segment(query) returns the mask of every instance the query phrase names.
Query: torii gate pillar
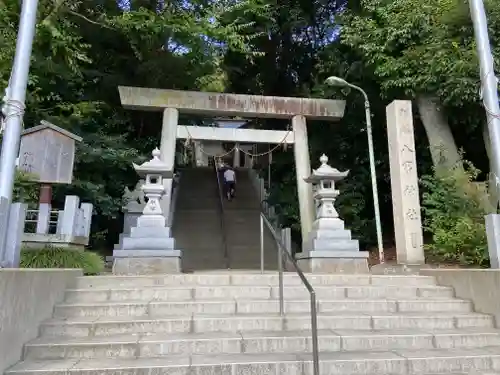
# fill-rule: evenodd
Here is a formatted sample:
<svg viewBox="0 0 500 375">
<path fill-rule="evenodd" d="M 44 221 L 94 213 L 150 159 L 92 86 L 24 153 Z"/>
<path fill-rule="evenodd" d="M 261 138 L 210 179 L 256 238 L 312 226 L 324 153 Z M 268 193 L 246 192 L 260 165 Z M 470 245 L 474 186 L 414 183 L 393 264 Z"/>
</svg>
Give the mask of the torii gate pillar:
<svg viewBox="0 0 500 375">
<path fill-rule="evenodd" d="M 312 224 L 315 218 L 315 209 L 312 189 L 312 185 L 304 181 L 311 174 L 311 166 L 308 142 L 306 117 L 302 115 L 292 116 L 292 126 L 294 134 L 294 150 L 297 184 L 297 188 L 300 214 L 301 230 L 303 242 L 307 240 L 312 228 Z"/>
<path fill-rule="evenodd" d="M 175 108 L 165 108 L 163 112 L 162 127 L 160 145 L 160 158 L 164 164 L 171 168 L 171 172 L 174 170 L 177 133 L 177 128 L 179 115 L 179 111 Z M 161 198 L 160 205 L 164 214 L 167 219 L 167 224 L 169 220 L 171 196 L 173 181 L 171 178 L 164 178 L 163 183 L 166 194 Z"/>
</svg>

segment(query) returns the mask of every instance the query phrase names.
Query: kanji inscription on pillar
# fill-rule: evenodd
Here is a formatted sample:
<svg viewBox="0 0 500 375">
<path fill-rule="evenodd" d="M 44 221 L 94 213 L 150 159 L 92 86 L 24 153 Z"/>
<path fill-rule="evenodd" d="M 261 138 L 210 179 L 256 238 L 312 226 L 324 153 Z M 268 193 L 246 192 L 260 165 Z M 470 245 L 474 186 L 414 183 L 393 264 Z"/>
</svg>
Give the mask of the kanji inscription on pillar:
<svg viewBox="0 0 500 375">
<path fill-rule="evenodd" d="M 386 107 L 391 183 L 394 222 L 397 256 L 398 263 L 415 264 L 424 264 L 423 239 L 420 203 L 419 199 L 418 180 L 415 147 L 411 101 L 401 100 L 396 100 Z"/>
</svg>

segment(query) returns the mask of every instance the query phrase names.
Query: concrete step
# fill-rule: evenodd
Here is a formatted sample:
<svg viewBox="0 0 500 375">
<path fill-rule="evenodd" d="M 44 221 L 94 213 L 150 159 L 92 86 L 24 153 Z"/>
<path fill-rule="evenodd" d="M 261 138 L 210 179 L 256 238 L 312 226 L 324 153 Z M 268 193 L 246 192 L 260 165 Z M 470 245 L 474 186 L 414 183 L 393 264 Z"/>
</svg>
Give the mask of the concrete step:
<svg viewBox="0 0 500 375">
<path fill-rule="evenodd" d="M 73 338 L 67 337 L 47 337 L 34 340 L 25 346 L 24 360 L 90 358 L 159 357 L 181 354 L 187 355 L 198 354 L 263 353 L 304 353 L 312 351 L 311 331 L 278 331 L 258 332 L 217 333 L 156 334 L 146 335 L 127 335 Z M 318 342 L 321 351 L 360 351 L 374 349 L 378 351 L 410 349 L 443 349 L 476 348 L 487 346 L 500 346 L 500 330 L 469 331 L 459 330 L 435 331 L 431 333 L 412 330 L 390 331 L 320 330 Z"/>
<path fill-rule="evenodd" d="M 200 222 L 212 218 L 214 215 L 219 217 L 220 211 L 220 207 L 218 201 L 213 202 L 214 208 L 206 208 L 208 202 L 203 202 L 203 207 L 200 206 L 192 208 L 184 207 L 181 202 L 176 208 L 175 217 L 180 218 L 191 217 L 195 220 Z M 260 220 L 260 206 L 254 206 L 247 208 L 242 207 L 238 208 L 233 204 L 230 209 L 224 210 L 226 220 L 234 220 L 244 222 L 249 220 L 253 220 L 257 222 Z M 189 207 L 193 204 L 198 204 L 200 203 L 199 199 L 193 199 L 193 200 Z M 236 208 L 238 209 L 231 209 Z"/>
<path fill-rule="evenodd" d="M 215 213 L 209 217 L 199 218 L 195 218 L 195 215 L 183 213 L 178 216 L 176 215 L 174 219 L 174 228 L 175 226 L 199 227 L 203 228 L 216 227 L 220 227 L 220 220 L 219 215 Z"/>
<path fill-rule="evenodd" d="M 256 213 L 260 214 L 260 205 L 257 200 L 251 199 L 245 200 L 239 196 L 230 202 L 224 203 L 224 214 L 229 217 L 231 216 L 235 216 L 239 215 L 241 211 L 252 211 Z"/>
<path fill-rule="evenodd" d="M 61 335 L 78 337 L 93 336 L 105 336 L 121 334 L 147 334 L 152 332 L 161 333 L 188 333 L 253 331 L 305 330 L 311 328 L 311 318 L 309 313 L 300 313 L 296 314 L 288 314 L 284 317 L 274 314 L 207 315 L 203 314 L 184 315 L 180 317 L 167 317 L 154 319 L 146 317 L 84 317 L 61 319 L 52 319 L 43 323 L 40 330 L 42 336 L 48 336 Z M 482 329 L 487 328 L 493 328 L 494 324 L 492 316 L 476 313 L 371 313 L 367 314 L 359 313 L 324 313 L 318 314 L 318 329 L 328 329 L 332 330 L 345 329 L 369 330 L 396 329 L 413 329 L 428 330 L 472 328 Z"/>
<path fill-rule="evenodd" d="M 200 247 L 185 249 L 184 248 L 181 261 L 186 259 L 193 260 L 207 261 L 214 260 L 225 259 L 225 252 L 222 246 L 207 247 L 205 244 L 204 247 Z M 240 251 L 240 249 L 232 247 L 228 244 L 227 252 L 232 260 L 240 262 L 260 260 L 260 252 L 255 250 L 255 248 L 250 251 Z M 275 244 L 268 243 L 268 251 L 264 255 L 264 261 L 269 260 L 276 261 L 277 257 L 277 250 L 272 248 L 270 247 Z M 177 247 L 181 248 L 180 245 Z"/>
<path fill-rule="evenodd" d="M 234 251 L 240 251 L 252 254 L 260 254 L 260 236 L 253 236 L 244 235 L 240 236 L 236 233 L 232 235 L 226 235 L 226 242 L 228 247 L 234 248 Z M 272 250 L 276 247 L 276 240 L 269 234 L 264 235 L 264 247 L 265 253 L 269 252 L 276 253 Z"/>
<path fill-rule="evenodd" d="M 186 215 L 187 216 L 193 216 L 194 218 L 198 217 L 199 218 L 205 217 L 206 218 L 211 216 L 220 212 L 218 208 L 219 207 L 212 209 L 203 209 L 201 208 L 193 210 L 191 209 L 182 209 L 181 207 L 177 206 L 176 205 L 175 217 Z"/>
<path fill-rule="evenodd" d="M 174 286 L 178 285 L 187 286 L 208 285 L 225 286 L 229 285 L 238 286 L 272 286 L 278 284 L 279 276 L 276 272 L 262 274 L 258 272 L 248 273 L 234 273 L 230 271 L 220 271 L 216 273 L 175 274 L 147 276 L 104 276 L 78 277 L 77 282 L 78 288 L 106 287 L 110 289 L 122 286 L 142 287 L 163 285 Z M 436 286 L 435 278 L 427 276 L 394 276 L 362 274 L 358 275 L 328 274 L 304 274 L 312 285 L 344 286 L 418 286 Z M 287 286 L 296 285 L 302 285 L 302 281 L 295 272 L 284 273 L 284 281 Z"/>
<path fill-rule="evenodd" d="M 200 195 L 201 194 L 194 194 L 179 196 L 176 205 L 178 204 L 180 209 L 181 210 L 188 207 L 192 207 L 200 209 L 207 209 L 210 207 L 214 206 L 218 208 L 220 207 L 220 201 L 217 195 L 217 192 L 214 191 L 213 193 Z"/>
<path fill-rule="evenodd" d="M 174 225 L 178 225 L 204 228 L 214 224 L 220 224 L 220 215 L 216 214 L 211 216 L 207 216 L 202 218 L 194 218 L 194 215 L 190 214 L 186 214 L 182 213 L 179 218 L 176 216 L 174 220 Z M 224 217 L 224 224 L 233 232 L 251 232 L 258 235 L 260 230 L 260 223 L 258 218 L 254 218 L 244 219 L 236 223 L 231 217 Z"/>
<path fill-rule="evenodd" d="M 127 280 L 120 285 L 107 287 L 102 285 L 85 289 L 73 289 L 67 291 L 65 301 L 71 302 L 130 301 L 175 301 L 225 299 L 262 299 L 279 298 L 279 286 L 201 286 L 167 287 L 152 284 L 146 288 L 140 288 L 129 284 Z M 362 299 L 377 299 L 382 298 L 401 299 L 428 298 L 453 298 L 453 289 L 448 287 L 431 286 L 425 287 L 409 286 L 376 286 L 370 285 L 361 287 L 355 286 L 316 286 L 315 290 L 318 300 L 325 299 L 341 299 L 345 298 Z M 285 286 L 284 291 L 285 300 L 309 298 L 309 292 L 302 286 Z"/>
<path fill-rule="evenodd" d="M 195 211 L 202 209 L 207 210 L 218 211 L 219 209 L 219 203 L 215 200 L 211 201 L 201 200 L 195 200 L 197 201 L 187 202 L 179 202 L 179 206 L 175 206 L 178 207 L 180 212 Z M 218 214 L 214 214 L 214 217 L 218 217 Z"/>
<path fill-rule="evenodd" d="M 258 270 L 261 268 L 260 263 L 259 261 L 251 262 L 240 263 L 232 261 L 228 264 L 230 269 L 239 270 Z M 278 266 L 276 261 L 270 261 L 264 264 L 264 269 L 267 270 L 278 270 Z"/>
<path fill-rule="evenodd" d="M 222 267 L 226 267 L 226 261 L 225 257 L 218 253 L 217 256 L 205 257 L 187 256 L 182 260 L 182 264 L 197 264 L 201 265 L 210 266 L 211 270 L 219 269 Z M 234 269 L 235 267 L 239 269 L 256 270 L 260 270 L 260 257 L 246 258 L 248 259 L 242 260 L 238 259 L 230 254 L 229 259 L 230 268 Z M 267 266 L 273 267 L 272 270 L 277 270 L 277 260 L 273 257 L 264 257 L 264 265 Z M 271 270 L 271 269 L 264 267 L 267 270 Z"/>
<path fill-rule="evenodd" d="M 154 318 L 168 316 L 181 316 L 185 314 L 263 314 L 279 312 L 279 300 L 231 300 L 213 301 L 215 300 L 180 302 L 135 301 L 68 304 L 60 304 L 55 307 L 54 317 L 58 318 L 75 317 L 113 317 L 122 316 Z M 343 299 L 339 300 L 321 300 L 317 302 L 317 313 L 343 313 L 347 312 L 358 313 L 364 312 L 369 313 L 411 312 L 418 313 L 445 312 L 455 312 L 466 313 L 472 311 L 472 304 L 468 301 L 454 299 L 432 300 L 421 299 L 411 300 L 362 300 Z M 284 304 L 285 313 L 305 313 L 310 312 L 310 300 L 287 300 Z"/>
<path fill-rule="evenodd" d="M 242 194 L 241 192 L 237 192 L 234 198 L 230 202 L 226 199 L 223 200 L 224 213 L 231 212 L 236 212 L 237 210 L 241 210 L 241 213 L 245 216 L 246 213 L 260 214 L 261 208 L 261 204 L 258 197 L 254 194 Z"/>
<path fill-rule="evenodd" d="M 247 353 L 243 354 L 233 354 L 178 356 L 174 355 L 161 358 L 107 359 L 77 359 L 34 361 L 21 362 L 8 370 L 5 374 L 42 375 L 68 374 L 91 375 L 132 374 L 136 375 L 155 374 L 178 374 L 187 375 L 196 374 L 219 375 L 223 374 L 242 375 L 246 374 L 259 375 L 269 374 L 306 375 L 312 374 L 312 356 L 308 353 L 288 353 L 254 354 Z M 492 347 L 487 349 L 401 350 L 373 352 L 328 352 L 320 353 L 320 375 L 381 375 L 422 374 L 465 373 L 471 371 L 488 371 L 500 369 L 500 347 Z"/>
<path fill-rule="evenodd" d="M 190 248 L 183 251 L 182 257 L 182 261 L 187 260 L 195 261 L 197 260 L 202 262 L 216 260 L 225 259 L 225 252 L 222 245 L 219 247 L 215 246 L 213 247 L 202 247 Z M 235 245 L 228 244 L 227 252 L 232 261 L 236 261 L 239 263 L 260 261 L 260 252 L 255 250 L 255 248 L 250 251 L 241 250 Z M 266 243 L 268 251 L 264 253 L 264 261 L 270 261 L 277 262 L 277 250 L 274 243 Z M 177 247 L 182 250 L 181 243 Z M 183 244 L 187 244 L 186 240 Z"/>
<path fill-rule="evenodd" d="M 222 268 L 228 265 L 224 260 L 217 262 L 207 262 L 205 261 L 201 262 L 194 260 L 192 261 L 187 261 L 182 263 L 184 272 L 187 272 L 204 270 L 209 271 Z M 231 261 L 230 260 L 228 268 L 235 270 L 260 270 L 260 262 L 251 262 L 239 263 Z M 277 264 L 274 260 L 269 262 L 265 263 L 264 268 L 266 270 L 277 270 L 278 268 Z"/>
<path fill-rule="evenodd" d="M 224 246 L 218 244 L 217 236 L 213 234 L 215 244 L 203 242 L 199 239 L 188 238 L 184 237 L 183 239 L 187 244 L 189 241 L 194 244 L 194 243 L 199 242 L 198 246 L 190 248 L 183 253 L 182 257 L 192 254 L 203 256 L 211 255 L 214 254 L 223 253 Z M 256 239 L 253 241 L 249 241 L 252 243 L 238 244 L 234 239 L 230 242 L 226 240 L 227 248 L 243 259 L 246 257 L 260 256 L 260 239 Z M 264 239 L 264 256 L 271 257 L 277 257 L 277 253 L 275 248 L 276 244 L 275 240 L 269 237 Z M 205 249 L 212 249 L 212 252 L 209 252 Z M 177 238 L 176 243 L 177 245 Z"/>
</svg>

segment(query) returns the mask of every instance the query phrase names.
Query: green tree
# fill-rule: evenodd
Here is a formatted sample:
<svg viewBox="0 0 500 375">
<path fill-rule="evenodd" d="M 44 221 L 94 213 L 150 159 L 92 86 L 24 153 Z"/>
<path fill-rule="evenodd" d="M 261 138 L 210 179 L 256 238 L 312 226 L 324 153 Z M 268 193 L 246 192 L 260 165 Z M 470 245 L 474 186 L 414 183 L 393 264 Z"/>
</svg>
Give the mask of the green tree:
<svg viewBox="0 0 500 375">
<path fill-rule="evenodd" d="M 413 99 L 426 132 L 434 165 L 452 166 L 460 159 L 457 145 L 453 132 L 464 132 L 463 121 L 457 122 L 450 113 L 460 110 L 468 120 L 465 132 L 469 135 L 481 123 L 476 119 L 481 119 L 481 109 L 478 103 L 478 66 L 471 23 L 466 3 L 458 0 L 433 0 L 429 1 L 413 0 L 388 1 L 384 0 L 362 0 L 358 9 L 347 11 L 344 16 L 342 31 L 342 42 L 357 51 L 365 67 L 369 69 L 380 83 L 386 98 L 408 98 Z M 498 9 L 498 3 L 490 3 Z M 450 125 L 461 124 L 454 129 Z M 494 29 L 495 21 L 489 25 Z"/>
<path fill-rule="evenodd" d="M 461 166 L 466 168 L 436 168 L 433 173 L 422 177 L 422 184 L 424 191 L 422 203 L 424 212 L 426 217 L 424 223 L 426 232 L 432 237 L 432 241 L 425 246 L 427 260 L 436 263 L 453 263 L 470 266 L 489 266 L 489 261 L 484 215 L 494 212 L 493 208 L 484 197 L 484 193 L 473 183 L 479 171 L 466 161 L 461 162 Z"/>
</svg>

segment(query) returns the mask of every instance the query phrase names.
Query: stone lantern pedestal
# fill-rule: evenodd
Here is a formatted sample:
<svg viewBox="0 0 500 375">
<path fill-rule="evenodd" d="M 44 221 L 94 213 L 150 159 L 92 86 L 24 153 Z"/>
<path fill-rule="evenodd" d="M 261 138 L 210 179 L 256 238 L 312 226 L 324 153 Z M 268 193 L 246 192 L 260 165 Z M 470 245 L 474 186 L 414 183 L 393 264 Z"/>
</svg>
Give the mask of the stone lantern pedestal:
<svg viewBox="0 0 500 375">
<path fill-rule="evenodd" d="M 166 219 L 163 214 L 160 201 L 165 192 L 163 179 L 173 177 L 172 171 L 159 159 L 160 151 L 156 148 L 152 153 L 153 159 L 140 165 L 133 164 L 135 170 L 144 180 L 142 187 L 147 202 L 140 217 L 138 217 L 136 226 L 131 228 L 129 236 L 123 237 L 119 247 L 114 250 L 113 255 L 114 259 L 113 268 L 113 274 L 156 274 L 181 272 L 181 250 L 175 250 L 175 243 L 171 235 L 170 228 L 166 226 Z"/>
<path fill-rule="evenodd" d="M 296 254 L 299 266 L 306 272 L 349 273 L 368 273 L 368 252 L 359 250 L 359 241 L 352 239 L 350 230 L 345 229 L 344 222 L 340 218 L 333 204 L 340 193 L 335 187 L 335 182 L 339 181 L 346 177 L 349 172 L 341 172 L 327 164 L 329 160 L 325 154 L 320 158 L 321 166 L 312 173 L 305 181 L 315 186 L 314 197 L 317 203 L 316 219 L 313 223 L 310 235 L 304 242 L 303 252 Z"/>
</svg>

